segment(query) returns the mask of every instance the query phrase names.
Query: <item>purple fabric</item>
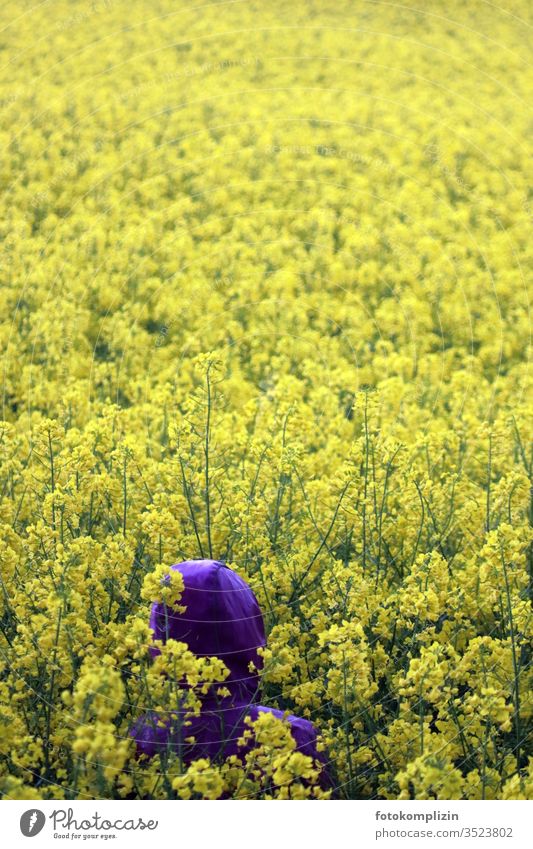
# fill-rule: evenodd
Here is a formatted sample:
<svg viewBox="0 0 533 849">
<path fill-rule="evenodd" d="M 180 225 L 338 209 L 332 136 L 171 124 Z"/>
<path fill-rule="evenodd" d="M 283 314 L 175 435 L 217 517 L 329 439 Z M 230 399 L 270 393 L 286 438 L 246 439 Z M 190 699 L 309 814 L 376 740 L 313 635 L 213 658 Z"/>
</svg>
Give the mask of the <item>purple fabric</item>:
<svg viewBox="0 0 533 849">
<path fill-rule="evenodd" d="M 219 657 L 230 670 L 230 676 L 223 682 L 235 698 L 243 701 L 253 699 L 259 686 L 258 672 L 250 672 L 250 663 L 254 664 L 257 670 L 262 670 L 263 662 L 257 650 L 265 646 L 266 641 L 262 614 L 254 594 L 246 582 L 221 562 L 210 560 L 184 561 L 171 567 L 181 573 L 184 581 L 184 591 L 179 603 L 187 608 L 183 614 L 173 613 L 161 604 L 153 604 L 149 623 L 155 639 L 164 642 L 169 638 L 186 643 L 191 651 L 198 656 Z M 160 653 L 155 647 L 151 649 L 152 657 Z"/>
<path fill-rule="evenodd" d="M 165 642 L 168 638 L 184 642 L 197 656 L 215 656 L 221 659 L 230 670 L 230 676 L 221 684 L 231 692 L 227 697 L 217 699 L 213 687 L 204 700 L 201 715 L 188 718 L 191 724 L 183 727 L 183 715 L 179 708 L 161 723 L 162 718 L 150 711 L 141 717 L 129 731 L 136 741 L 138 752 L 150 757 L 169 748 L 180 753 L 186 763 L 205 756 L 213 760 L 246 751 L 236 743 L 247 728 L 245 717 L 256 719 L 261 712 L 269 712 L 282 719 L 284 712 L 256 704 L 260 684 L 258 672 L 249 671 L 250 662 L 259 672 L 264 664 L 257 650 L 266 645 L 263 617 L 254 593 L 245 581 L 221 562 L 210 560 L 183 561 L 171 567 L 182 574 L 185 588 L 180 603 L 186 607 L 184 614 L 173 613 L 157 602 L 152 606 L 150 623 L 155 639 Z M 290 715 L 287 719 L 299 751 L 323 762 L 316 749 L 316 734 L 313 724 L 307 720 Z M 195 737 L 194 744 L 186 744 L 185 737 Z M 156 646 L 150 649 L 154 657 L 160 652 Z"/>
<path fill-rule="evenodd" d="M 145 714 L 132 730 L 139 751 L 149 757 L 167 750 L 180 751 L 185 763 L 200 758 L 208 758 L 213 761 L 222 756 L 240 755 L 249 750 L 249 746 L 238 746 L 238 740 L 249 726 L 245 722 L 246 717 L 256 720 L 261 712 L 268 712 L 283 720 L 285 714 L 279 710 L 249 703 L 236 704 L 228 700 L 222 700 L 219 705 L 206 704 L 199 716 L 190 718 L 190 724 L 184 728 L 180 727 L 180 715 L 178 711 L 170 717 L 164 727 L 158 726 L 159 717 L 153 713 Z M 291 732 L 299 751 L 314 758 L 319 758 L 316 749 L 316 735 L 312 722 L 290 715 L 286 718 L 291 726 Z M 195 744 L 186 744 L 185 737 L 194 736 Z"/>
</svg>

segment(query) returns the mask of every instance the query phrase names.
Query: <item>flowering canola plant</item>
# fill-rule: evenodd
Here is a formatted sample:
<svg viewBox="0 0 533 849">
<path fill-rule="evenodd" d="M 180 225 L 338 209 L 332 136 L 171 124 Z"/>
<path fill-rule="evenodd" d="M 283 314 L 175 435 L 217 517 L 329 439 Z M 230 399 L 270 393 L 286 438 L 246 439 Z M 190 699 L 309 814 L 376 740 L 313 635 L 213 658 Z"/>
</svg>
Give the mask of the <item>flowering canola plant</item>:
<svg viewBox="0 0 533 849">
<path fill-rule="evenodd" d="M 533 797 L 531 637 L 533 581 L 533 409 L 528 276 L 531 272 L 530 119 L 524 104 L 533 83 L 526 45 L 528 4 L 436 3 L 216 2 L 198 6 L 167 0 L 57 0 L 41 4 L 9 0 L 2 5 L 0 96 L 2 421 L 0 425 L 0 792 L 7 798 L 248 798 L 521 799 Z M 228 674 L 220 659 L 195 657 L 185 644 L 169 641 L 154 662 L 150 656 L 149 607 L 155 599 L 179 610 L 180 578 L 163 579 L 175 561 L 212 557 L 226 561 L 251 584 L 265 612 L 267 631 L 263 702 L 311 719 L 319 730 L 335 790 L 321 790 L 316 763 L 296 750 L 285 722 L 265 713 L 245 732 L 242 757 L 185 763 L 176 751 L 139 759 L 128 729 L 144 710 L 200 712 L 202 694 Z"/>
</svg>

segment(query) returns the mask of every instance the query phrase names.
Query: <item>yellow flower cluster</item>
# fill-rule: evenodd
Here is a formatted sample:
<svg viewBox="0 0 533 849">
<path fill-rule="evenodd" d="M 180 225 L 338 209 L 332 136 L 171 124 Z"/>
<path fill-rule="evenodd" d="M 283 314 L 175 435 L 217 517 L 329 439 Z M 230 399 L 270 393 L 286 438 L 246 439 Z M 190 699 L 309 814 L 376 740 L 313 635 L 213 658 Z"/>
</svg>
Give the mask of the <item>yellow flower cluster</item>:
<svg viewBox="0 0 533 849">
<path fill-rule="evenodd" d="M 305 716 L 317 725 L 336 796 L 343 798 L 532 798 L 533 405 L 528 277 L 531 272 L 530 118 L 524 104 L 533 83 L 525 37 L 526 1 L 514 0 L 511 11 L 486 3 L 385 4 L 319 0 L 219 2 L 197 8 L 179 0 L 62 0 L 41 4 L 7 0 L 0 11 L 3 68 L 0 74 L 0 138 L 3 154 L 0 228 L 2 411 L 0 431 L 0 794 L 17 798 L 323 798 L 316 764 L 295 749 L 287 724 L 264 713 L 245 734 L 242 757 L 185 763 L 175 751 L 139 760 L 128 732 L 143 712 L 198 714 L 208 687 L 224 688 L 227 671 L 219 659 L 197 659 L 184 644 L 169 642 L 152 662 L 148 613 L 153 599 L 179 611 L 182 583 L 168 565 L 191 557 L 224 559 L 252 585 L 266 616 L 264 703 Z"/>
<path fill-rule="evenodd" d="M 319 785 L 319 771 L 312 758 L 294 750 L 296 746 L 288 723 L 264 711 L 255 721 L 247 720 L 249 727 L 239 741 L 239 745 L 251 748 L 243 759 L 232 754 L 221 766 L 213 765 L 206 759 L 195 760 L 186 771 L 173 779 L 172 787 L 180 799 L 206 799 L 229 798 L 240 799 L 261 798 L 269 800 L 310 799 L 327 799 L 331 797 L 331 790 L 322 790 Z"/>
</svg>

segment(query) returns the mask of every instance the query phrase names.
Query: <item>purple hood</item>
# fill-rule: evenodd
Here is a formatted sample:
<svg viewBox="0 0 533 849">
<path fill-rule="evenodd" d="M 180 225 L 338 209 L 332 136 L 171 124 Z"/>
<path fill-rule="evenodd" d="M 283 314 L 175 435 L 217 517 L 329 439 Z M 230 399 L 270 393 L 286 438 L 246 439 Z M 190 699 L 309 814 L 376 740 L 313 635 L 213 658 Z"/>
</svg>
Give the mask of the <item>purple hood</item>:
<svg viewBox="0 0 533 849">
<path fill-rule="evenodd" d="M 264 664 L 257 650 L 267 645 L 262 614 L 254 594 L 246 582 L 222 562 L 211 560 L 190 560 L 175 565 L 170 568 L 180 572 L 183 577 L 185 588 L 179 603 L 187 607 L 184 613 L 173 613 L 158 602 L 151 608 L 150 625 L 156 640 L 172 639 L 186 643 L 196 656 L 219 657 L 231 672 L 224 683 L 235 699 L 248 701 L 254 698 L 259 688 L 259 672 Z M 155 647 L 151 649 L 152 656 L 156 656 L 160 651 Z M 252 663 L 257 671 L 249 670 Z"/>
<path fill-rule="evenodd" d="M 179 602 L 187 609 L 182 613 L 174 613 L 158 602 L 152 606 L 150 620 L 154 638 L 164 643 L 168 639 L 184 642 L 197 656 L 215 656 L 222 660 L 231 672 L 222 685 L 230 691 L 229 697 L 217 698 L 213 687 L 204 699 L 200 716 L 190 717 L 190 724 L 183 726 L 183 714 L 178 707 L 161 722 L 161 717 L 153 712 L 146 713 L 135 723 L 130 732 L 136 743 L 138 752 L 149 757 L 170 750 L 179 752 L 185 763 L 205 756 L 213 760 L 233 754 L 244 755 L 247 747 L 239 747 L 237 742 L 247 728 L 246 716 L 254 720 L 263 712 L 269 712 L 281 719 L 285 716 L 282 711 L 257 704 L 260 685 L 259 673 L 264 664 L 258 650 L 266 645 L 263 617 L 256 598 L 247 583 L 222 562 L 211 560 L 190 560 L 170 567 L 183 575 L 184 591 Z M 307 720 L 290 715 L 286 719 L 290 724 L 292 735 L 299 751 L 324 763 L 324 756 L 316 751 L 316 732 L 312 723 Z M 329 788 L 329 778 L 324 770 L 322 783 Z M 149 649 L 153 657 L 160 653 L 156 646 Z M 185 742 L 192 736 L 195 742 Z"/>
</svg>

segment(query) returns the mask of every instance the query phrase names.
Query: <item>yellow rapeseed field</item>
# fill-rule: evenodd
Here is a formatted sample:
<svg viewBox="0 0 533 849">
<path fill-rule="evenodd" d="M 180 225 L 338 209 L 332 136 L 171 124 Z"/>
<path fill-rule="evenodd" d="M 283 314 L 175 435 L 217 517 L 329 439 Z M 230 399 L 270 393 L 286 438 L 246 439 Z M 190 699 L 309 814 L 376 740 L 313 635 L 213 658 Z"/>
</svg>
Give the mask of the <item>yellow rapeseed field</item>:
<svg viewBox="0 0 533 849">
<path fill-rule="evenodd" d="M 0 791 L 6 798 L 328 798 L 311 758 L 296 755 L 284 721 L 256 722 L 253 758 L 185 764 L 175 755 L 137 758 L 129 730 L 147 703 L 169 711 L 176 705 L 176 680 L 186 681 L 190 712 L 200 709 L 201 686 L 225 679 L 222 663 L 198 658 L 172 640 L 155 664 L 148 653 L 150 603 L 164 595 L 175 605 L 180 589 L 160 582 L 171 564 L 196 557 L 224 560 L 251 584 L 266 615 L 264 703 L 311 719 L 320 733 L 336 798 L 429 799 L 521 799 L 533 797 L 532 715 L 533 455 L 530 288 L 532 200 L 528 194 L 532 125 L 527 99 L 533 87 L 527 0 L 505 2 L 334 0 L 233 0 L 193 4 L 178 0 L 7 0 L 0 11 L 1 281 L 2 405 L 0 431 Z"/>
</svg>

